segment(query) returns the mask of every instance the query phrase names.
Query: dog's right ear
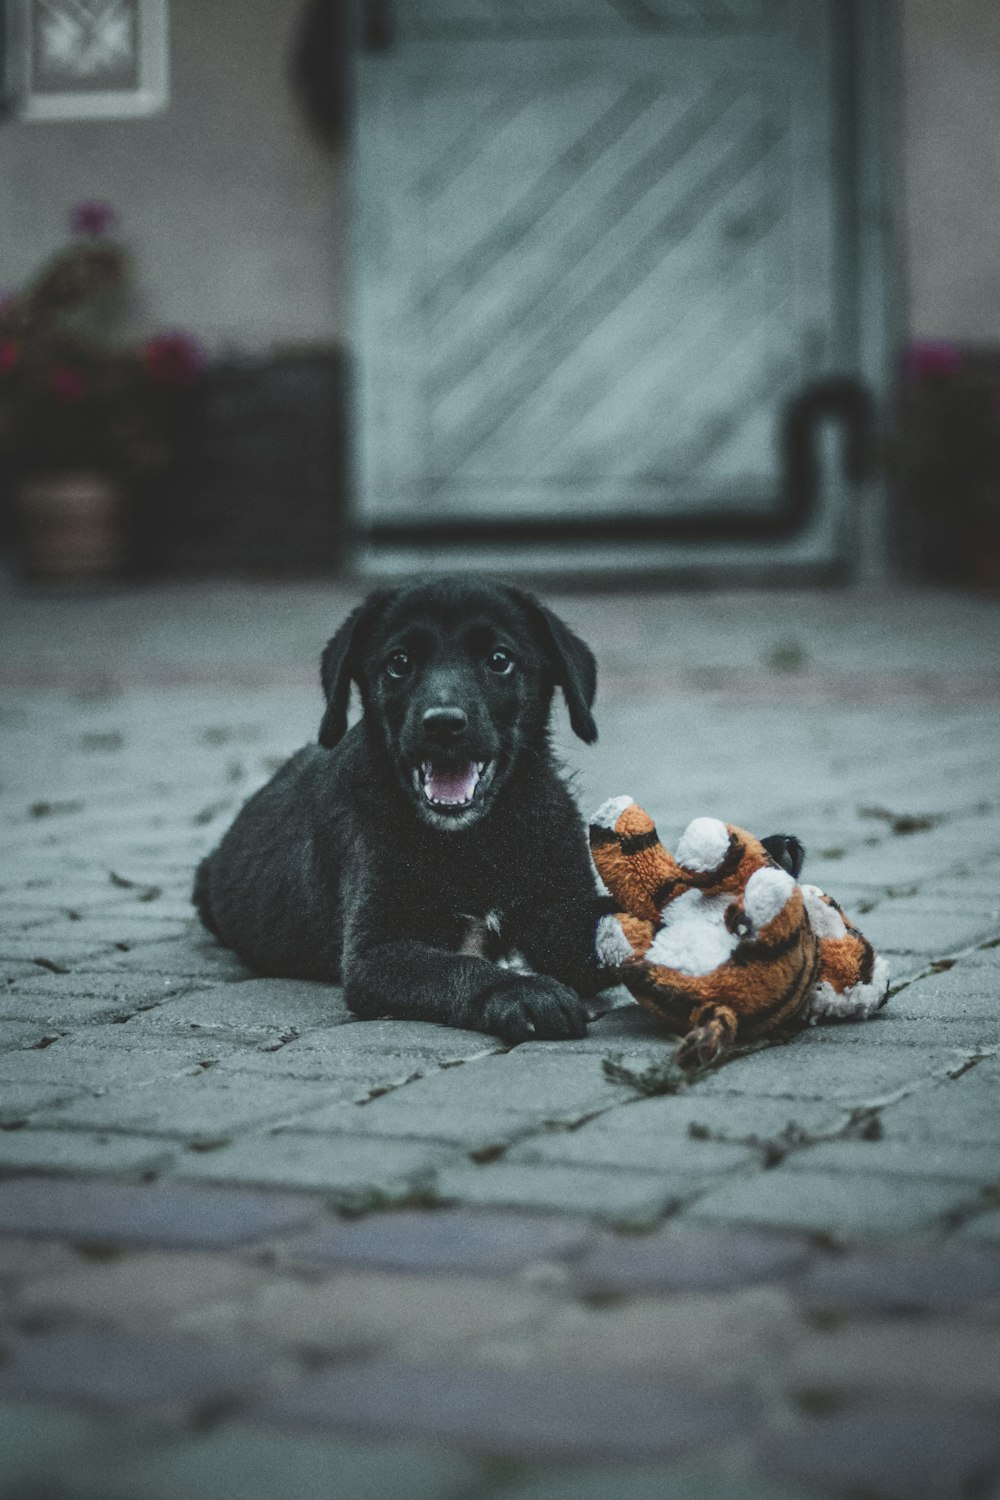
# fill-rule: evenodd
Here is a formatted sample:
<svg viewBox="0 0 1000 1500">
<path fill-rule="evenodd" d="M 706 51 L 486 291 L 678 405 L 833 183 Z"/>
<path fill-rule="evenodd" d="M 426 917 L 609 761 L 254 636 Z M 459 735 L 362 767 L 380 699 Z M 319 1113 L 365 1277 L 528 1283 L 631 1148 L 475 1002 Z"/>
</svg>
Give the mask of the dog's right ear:
<svg viewBox="0 0 1000 1500">
<path fill-rule="evenodd" d="M 360 668 L 360 654 L 365 629 L 387 596 L 381 594 L 371 596 L 353 610 L 327 644 L 321 656 L 321 682 L 327 701 L 327 707 L 321 722 L 318 738 L 320 745 L 328 749 L 333 748 L 346 734 L 351 683 L 358 680 Z"/>
</svg>

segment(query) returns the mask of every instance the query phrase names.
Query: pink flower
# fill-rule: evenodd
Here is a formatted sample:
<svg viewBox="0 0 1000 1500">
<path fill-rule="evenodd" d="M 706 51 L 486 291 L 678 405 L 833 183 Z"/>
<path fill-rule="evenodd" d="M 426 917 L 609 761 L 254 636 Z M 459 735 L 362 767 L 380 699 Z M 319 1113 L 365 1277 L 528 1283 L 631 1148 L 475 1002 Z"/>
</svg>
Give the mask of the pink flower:
<svg viewBox="0 0 1000 1500">
<path fill-rule="evenodd" d="M 913 341 L 904 358 L 904 371 L 912 378 L 920 379 L 953 377 L 962 370 L 962 356 L 960 350 L 953 344 L 947 341 L 926 339 Z"/>
<path fill-rule="evenodd" d="M 199 341 L 182 331 L 158 335 L 150 339 L 140 350 L 140 356 L 147 371 L 152 379 L 163 384 L 174 385 L 190 384 L 200 375 L 206 363 L 205 352 Z"/>
<path fill-rule="evenodd" d="M 4 374 L 14 369 L 18 362 L 20 355 L 20 347 L 12 340 L 0 340 L 0 374 Z"/>
<path fill-rule="evenodd" d="M 88 200 L 75 205 L 70 214 L 70 222 L 73 233 L 95 236 L 104 235 L 116 225 L 116 215 L 114 210 L 108 203 L 97 200 Z"/>
<path fill-rule="evenodd" d="M 67 403 L 76 403 L 83 398 L 86 392 L 86 383 L 81 372 L 73 366 L 59 365 L 52 369 L 49 379 L 49 386 L 52 393 L 58 399 Z"/>
</svg>

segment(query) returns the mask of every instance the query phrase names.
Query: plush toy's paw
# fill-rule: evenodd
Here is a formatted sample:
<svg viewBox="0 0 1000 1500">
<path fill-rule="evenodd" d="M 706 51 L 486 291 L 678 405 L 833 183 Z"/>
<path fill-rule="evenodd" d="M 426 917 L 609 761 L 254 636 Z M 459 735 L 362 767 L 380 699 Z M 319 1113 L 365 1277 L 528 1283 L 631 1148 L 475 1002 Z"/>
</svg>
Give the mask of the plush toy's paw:
<svg viewBox="0 0 1000 1500">
<path fill-rule="evenodd" d="M 699 1019 L 699 1023 L 686 1036 L 675 1054 L 675 1061 L 684 1069 L 706 1067 L 715 1062 L 735 1041 L 738 1030 L 738 1020 L 734 1012 L 728 1007 L 711 1007 Z"/>
<path fill-rule="evenodd" d="M 869 1018 L 887 1003 L 890 973 L 888 962 L 881 955 L 874 960 L 871 980 L 867 983 L 860 981 L 839 991 L 828 981 L 820 979 L 811 992 L 809 1006 L 809 1024 L 814 1025 L 823 1022 L 861 1020 Z"/>
<path fill-rule="evenodd" d="M 635 956 L 635 950 L 626 935 L 620 917 L 616 914 L 606 914 L 599 919 L 595 934 L 595 951 L 598 962 L 603 966 L 611 968 L 620 967 Z"/>
<path fill-rule="evenodd" d="M 794 879 L 786 870 L 768 867 L 754 872 L 747 882 L 743 903 L 744 911 L 751 924 L 751 928 L 758 936 L 785 908 L 796 888 Z"/>
<path fill-rule="evenodd" d="M 590 825 L 591 829 L 607 830 L 611 831 L 616 830 L 619 819 L 626 808 L 634 805 L 633 799 L 628 794 L 606 799 L 590 818 Z"/>
<path fill-rule="evenodd" d="M 676 857 L 677 863 L 687 870 L 706 873 L 717 870 L 729 852 L 731 844 L 730 830 L 720 820 L 707 817 L 698 817 L 687 826 L 677 846 Z"/>
<path fill-rule="evenodd" d="M 591 819 L 589 832 L 591 853 L 598 874 L 619 908 L 647 921 L 657 921 L 662 900 L 661 891 L 675 883 L 680 872 L 676 863 L 661 845 L 653 819 L 627 795 L 610 799 L 601 805 Z"/>
<path fill-rule="evenodd" d="M 888 1000 L 889 968 L 887 961 L 875 953 L 867 939 L 849 923 L 837 903 L 815 886 L 803 885 L 802 891 L 810 921 L 819 940 L 819 971 L 809 999 L 809 1023 L 814 1024 L 825 1021 L 866 1019 L 883 1006 Z"/>
</svg>

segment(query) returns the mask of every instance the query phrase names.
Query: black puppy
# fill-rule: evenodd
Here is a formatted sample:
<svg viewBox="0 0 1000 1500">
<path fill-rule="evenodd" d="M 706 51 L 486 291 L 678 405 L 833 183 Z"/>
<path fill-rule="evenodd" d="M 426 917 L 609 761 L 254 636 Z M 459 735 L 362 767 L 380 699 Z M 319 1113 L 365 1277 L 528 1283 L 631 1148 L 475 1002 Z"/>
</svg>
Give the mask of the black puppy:
<svg viewBox="0 0 1000 1500">
<path fill-rule="evenodd" d="M 437 579 L 372 594 L 346 621 L 324 650 L 321 675 L 327 702 L 317 745 L 300 750 L 243 808 L 218 847 L 199 867 L 193 896 L 205 926 L 261 973 L 343 981 L 347 1005 L 361 1017 L 389 1014 L 484 1030 L 508 1039 L 579 1037 L 588 1018 L 580 997 L 598 989 L 601 978 L 592 954 L 595 886 L 584 825 L 548 748 L 548 718 L 553 689 L 561 687 L 575 734 L 593 743 L 596 666 L 590 649 L 550 611 L 518 589 L 480 580 Z M 360 688 L 364 716 L 348 733 L 347 714 L 352 680 Z"/>
</svg>

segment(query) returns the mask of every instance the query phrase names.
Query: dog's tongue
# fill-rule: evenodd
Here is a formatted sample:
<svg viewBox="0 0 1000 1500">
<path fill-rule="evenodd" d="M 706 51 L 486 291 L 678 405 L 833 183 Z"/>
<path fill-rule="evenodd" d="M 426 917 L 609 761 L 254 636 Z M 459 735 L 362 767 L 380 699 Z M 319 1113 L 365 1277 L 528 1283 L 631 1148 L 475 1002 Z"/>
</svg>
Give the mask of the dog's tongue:
<svg viewBox="0 0 1000 1500">
<path fill-rule="evenodd" d="M 424 767 L 424 792 L 430 801 L 447 804 L 460 804 L 470 801 L 474 795 L 479 778 L 478 768 L 474 762 L 458 766 L 446 766 L 429 763 Z"/>
</svg>

